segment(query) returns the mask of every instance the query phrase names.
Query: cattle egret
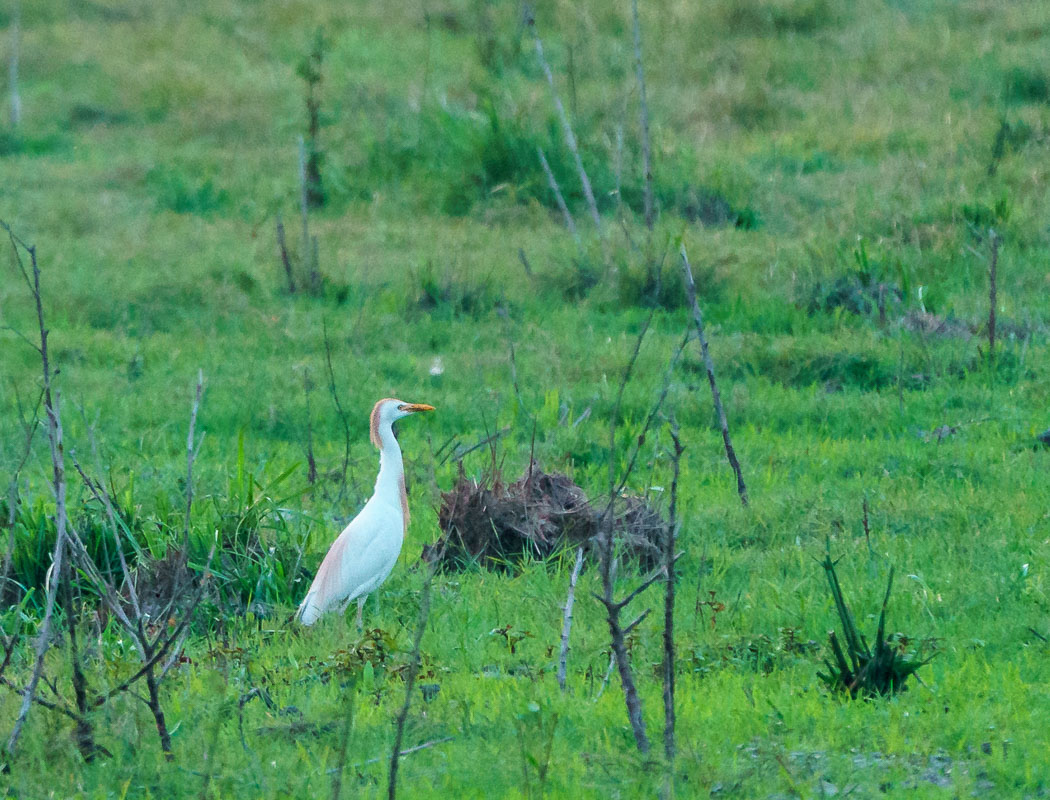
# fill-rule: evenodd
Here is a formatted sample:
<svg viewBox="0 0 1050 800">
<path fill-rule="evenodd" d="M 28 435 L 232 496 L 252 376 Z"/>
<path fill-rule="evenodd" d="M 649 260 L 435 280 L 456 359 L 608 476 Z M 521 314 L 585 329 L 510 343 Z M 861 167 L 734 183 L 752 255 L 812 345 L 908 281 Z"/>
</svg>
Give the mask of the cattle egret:
<svg viewBox="0 0 1050 800">
<path fill-rule="evenodd" d="M 373 495 L 358 514 L 335 540 L 325 557 L 297 613 L 297 617 L 302 624 L 311 626 L 321 615 L 339 605 L 341 614 L 353 600 L 358 599 L 357 626 L 361 627 L 364 602 L 367 596 L 381 585 L 392 571 L 401 550 L 409 518 L 402 454 L 392 428 L 393 422 L 414 413 L 434 411 L 431 405 L 406 403 L 388 398 L 376 403 L 371 414 L 370 440 L 380 450 L 380 466 Z"/>
</svg>

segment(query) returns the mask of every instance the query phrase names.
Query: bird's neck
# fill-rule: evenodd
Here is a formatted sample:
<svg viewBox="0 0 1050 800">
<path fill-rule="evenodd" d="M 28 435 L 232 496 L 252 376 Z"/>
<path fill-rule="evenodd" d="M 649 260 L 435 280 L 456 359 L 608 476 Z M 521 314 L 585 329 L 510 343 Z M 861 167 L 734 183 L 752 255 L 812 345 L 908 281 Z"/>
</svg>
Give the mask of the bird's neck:
<svg viewBox="0 0 1050 800">
<path fill-rule="evenodd" d="M 380 445 L 380 469 L 376 480 L 374 496 L 394 505 L 400 505 L 407 524 L 407 516 L 404 499 L 404 470 L 401 450 L 390 426 L 386 425 L 380 427 L 378 434 Z"/>
</svg>

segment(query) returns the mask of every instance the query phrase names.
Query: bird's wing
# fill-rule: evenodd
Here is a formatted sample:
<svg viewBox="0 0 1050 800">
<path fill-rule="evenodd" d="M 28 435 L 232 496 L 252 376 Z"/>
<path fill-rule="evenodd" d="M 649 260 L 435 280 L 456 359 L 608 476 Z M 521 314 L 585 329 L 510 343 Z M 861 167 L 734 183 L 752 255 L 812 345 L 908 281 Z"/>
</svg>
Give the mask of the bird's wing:
<svg viewBox="0 0 1050 800">
<path fill-rule="evenodd" d="M 395 537 L 391 537 L 390 523 L 369 504 L 339 535 L 324 558 L 312 583 L 297 613 L 298 619 L 308 626 L 333 606 L 354 598 L 389 565 L 391 553 L 395 561 L 400 548 L 400 539 L 396 539 L 397 549 L 391 550 Z"/>
</svg>

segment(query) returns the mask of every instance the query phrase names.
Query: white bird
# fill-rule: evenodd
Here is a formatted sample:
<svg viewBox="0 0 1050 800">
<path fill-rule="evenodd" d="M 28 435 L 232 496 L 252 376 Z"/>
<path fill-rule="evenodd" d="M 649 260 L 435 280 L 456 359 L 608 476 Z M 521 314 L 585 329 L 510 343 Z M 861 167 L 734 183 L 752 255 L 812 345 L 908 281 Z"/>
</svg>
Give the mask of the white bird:
<svg viewBox="0 0 1050 800">
<path fill-rule="evenodd" d="M 325 557 L 296 615 L 301 624 L 311 625 L 323 614 L 339 605 L 341 614 L 353 600 L 358 599 L 357 626 L 361 627 L 364 602 L 367 596 L 381 585 L 392 571 L 401 550 L 409 519 L 402 454 L 392 428 L 394 421 L 414 413 L 434 411 L 431 405 L 405 403 L 388 397 L 377 402 L 371 413 L 371 441 L 380 450 L 380 466 L 373 495 L 358 514 L 335 540 Z"/>
</svg>

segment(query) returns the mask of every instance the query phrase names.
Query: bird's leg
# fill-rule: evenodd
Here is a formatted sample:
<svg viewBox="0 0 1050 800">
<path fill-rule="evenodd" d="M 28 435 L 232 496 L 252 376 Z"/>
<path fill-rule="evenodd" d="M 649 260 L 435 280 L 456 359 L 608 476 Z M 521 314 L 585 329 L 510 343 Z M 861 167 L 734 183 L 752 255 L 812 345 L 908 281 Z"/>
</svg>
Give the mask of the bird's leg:
<svg viewBox="0 0 1050 800">
<path fill-rule="evenodd" d="M 358 598 L 358 610 L 356 620 L 358 631 L 363 630 L 363 610 L 367 595 L 363 595 Z"/>
</svg>

